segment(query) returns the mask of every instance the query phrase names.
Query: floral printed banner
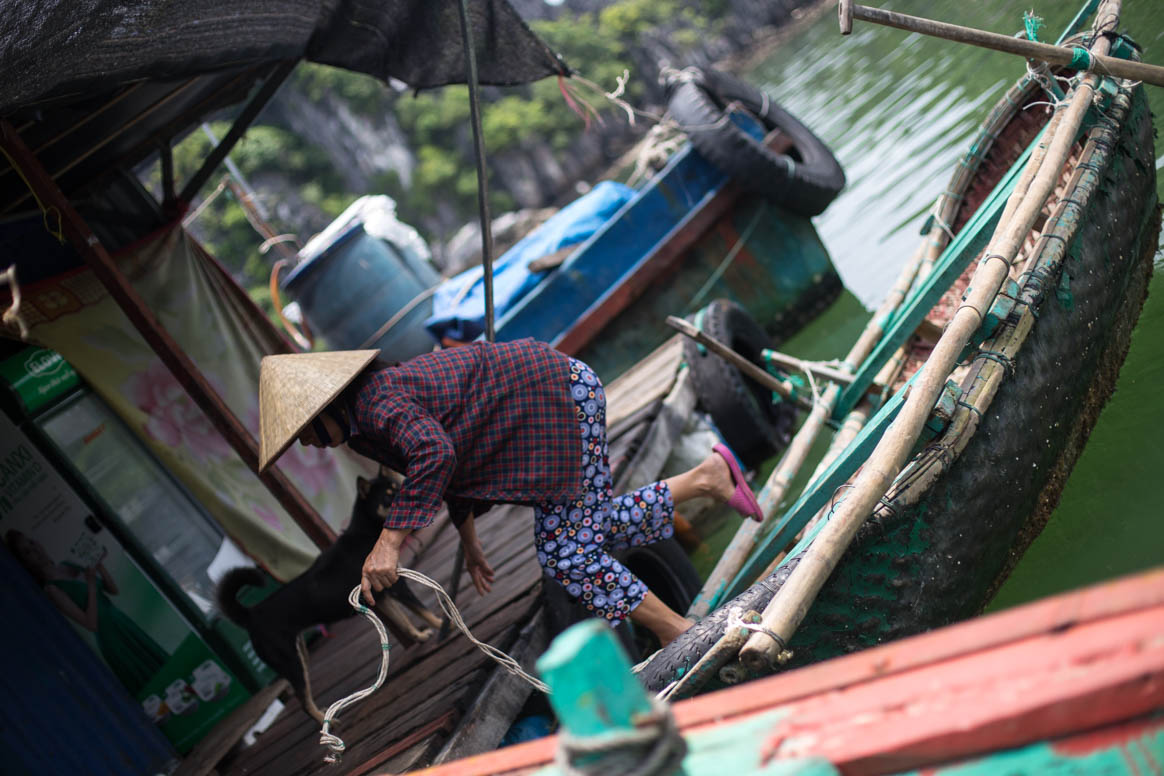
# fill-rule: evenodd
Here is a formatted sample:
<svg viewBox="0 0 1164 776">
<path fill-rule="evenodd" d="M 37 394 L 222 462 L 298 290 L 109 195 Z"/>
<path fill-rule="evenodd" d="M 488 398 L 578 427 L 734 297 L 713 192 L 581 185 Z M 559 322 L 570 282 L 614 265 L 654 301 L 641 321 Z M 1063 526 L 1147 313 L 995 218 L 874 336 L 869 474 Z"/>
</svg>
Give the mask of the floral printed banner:
<svg viewBox="0 0 1164 776">
<path fill-rule="evenodd" d="M 231 539 L 278 579 L 288 579 L 305 569 L 318 550 L 231 448 L 147 344 L 91 272 L 83 270 L 26 289 L 23 313 L 35 341 L 60 353 L 147 444 L 161 461 L 222 526 Z M 266 321 L 256 320 L 256 313 L 197 243 L 181 229 L 172 229 L 117 259 L 119 265 L 161 322 L 255 439 L 258 434 L 258 375 L 260 358 L 277 349 L 277 339 Z M 356 494 L 356 475 L 374 472 L 371 462 L 346 450 L 327 451 L 295 445 L 278 461 L 282 471 L 337 532 L 347 523 Z"/>
</svg>

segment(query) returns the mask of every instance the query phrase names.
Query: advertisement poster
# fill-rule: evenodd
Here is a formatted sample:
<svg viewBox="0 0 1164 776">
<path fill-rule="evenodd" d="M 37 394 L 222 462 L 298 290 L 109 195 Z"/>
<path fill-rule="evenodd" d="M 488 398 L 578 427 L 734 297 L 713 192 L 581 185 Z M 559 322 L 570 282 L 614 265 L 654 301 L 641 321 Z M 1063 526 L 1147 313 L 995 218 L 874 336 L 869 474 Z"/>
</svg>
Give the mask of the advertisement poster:
<svg viewBox="0 0 1164 776">
<path fill-rule="evenodd" d="M 30 441 L 7 417 L 0 413 L 0 540 L 42 588 L 47 597 L 143 707 L 179 752 L 186 753 L 220 719 L 250 696 L 166 599 Z"/>
</svg>

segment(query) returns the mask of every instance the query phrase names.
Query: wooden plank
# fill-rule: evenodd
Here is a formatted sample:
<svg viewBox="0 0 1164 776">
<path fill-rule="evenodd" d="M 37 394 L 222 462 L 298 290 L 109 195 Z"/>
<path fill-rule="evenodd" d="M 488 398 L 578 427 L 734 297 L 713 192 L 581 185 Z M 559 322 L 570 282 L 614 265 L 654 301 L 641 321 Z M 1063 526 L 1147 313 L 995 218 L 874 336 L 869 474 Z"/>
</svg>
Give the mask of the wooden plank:
<svg viewBox="0 0 1164 776">
<path fill-rule="evenodd" d="M 632 368 L 605 386 L 607 401 L 607 422 L 608 434 L 645 405 L 662 398 L 669 392 L 682 358 L 682 339 L 680 335 L 675 335 Z"/>
<path fill-rule="evenodd" d="M 436 733 L 451 728 L 456 715 L 450 710 L 440 717 L 412 733 L 381 752 L 356 766 L 348 772 L 351 776 L 360 776 L 371 771 L 384 762 L 418 743 L 427 739 Z"/>
<path fill-rule="evenodd" d="M 494 749 L 503 737 L 534 689 L 526 680 L 511 674 L 501 666 L 497 666 L 463 717 L 461 723 L 433 760 L 433 764 L 439 764 Z M 547 648 L 549 635 L 544 612 L 538 611 L 522 630 L 516 643 L 508 652 L 526 671 L 532 673 L 534 661 Z"/>
<path fill-rule="evenodd" d="M 696 395 L 689 369 L 683 368 L 654 421 L 650 426 L 639 450 L 615 481 L 615 492 L 621 493 L 633 488 L 640 487 L 656 480 L 660 474 L 694 409 L 696 402 Z"/>
<path fill-rule="evenodd" d="M 273 701 L 289 689 L 289 683 L 284 679 L 279 679 L 262 689 L 215 726 L 211 733 L 200 741 L 175 770 L 172 776 L 206 776 L 214 771 L 218 764 L 226 754 L 260 718 Z"/>
<path fill-rule="evenodd" d="M 764 745 L 765 758 L 824 756 L 849 775 L 897 772 L 1112 724 L 1164 707 L 1164 640 L 1160 637 L 1164 614 L 1163 606 L 1078 626 L 1065 633 L 1053 633 L 809 699 L 793 705 Z"/>
</svg>

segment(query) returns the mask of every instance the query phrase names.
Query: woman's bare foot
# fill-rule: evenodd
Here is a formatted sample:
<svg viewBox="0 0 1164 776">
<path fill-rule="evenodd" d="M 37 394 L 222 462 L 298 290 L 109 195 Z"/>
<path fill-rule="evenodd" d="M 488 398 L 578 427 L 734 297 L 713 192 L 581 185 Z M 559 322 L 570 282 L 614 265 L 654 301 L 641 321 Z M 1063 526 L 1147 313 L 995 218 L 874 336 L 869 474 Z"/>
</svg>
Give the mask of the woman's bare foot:
<svg viewBox="0 0 1164 776">
<path fill-rule="evenodd" d="M 709 497 L 721 503 L 727 502 L 732 496 L 736 487 L 727 463 L 720 454 L 713 452 L 691 470 L 664 480 L 670 489 L 674 503 L 678 504 L 697 497 Z"/>
</svg>

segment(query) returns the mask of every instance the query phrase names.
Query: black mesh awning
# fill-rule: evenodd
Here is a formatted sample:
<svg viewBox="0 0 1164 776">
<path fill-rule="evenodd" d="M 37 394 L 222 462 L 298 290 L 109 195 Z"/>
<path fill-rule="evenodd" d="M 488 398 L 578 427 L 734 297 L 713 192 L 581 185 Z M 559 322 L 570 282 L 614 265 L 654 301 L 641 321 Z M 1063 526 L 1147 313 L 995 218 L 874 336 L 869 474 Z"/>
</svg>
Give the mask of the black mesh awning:
<svg viewBox="0 0 1164 776">
<path fill-rule="evenodd" d="M 419 89 L 466 81 L 458 0 L 85 0 L 0 0 L 0 116 L 12 113 L 16 108 L 70 99 L 143 80 L 175 80 L 223 70 L 236 70 L 278 60 L 304 58 L 385 79 L 395 78 Z M 471 0 L 469 7 L 481 84 L 515 85 L 566 72 L 565 65 L 529 28 L 505 0 Z"/>
</svg>

